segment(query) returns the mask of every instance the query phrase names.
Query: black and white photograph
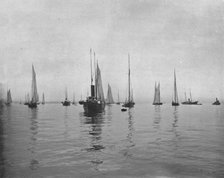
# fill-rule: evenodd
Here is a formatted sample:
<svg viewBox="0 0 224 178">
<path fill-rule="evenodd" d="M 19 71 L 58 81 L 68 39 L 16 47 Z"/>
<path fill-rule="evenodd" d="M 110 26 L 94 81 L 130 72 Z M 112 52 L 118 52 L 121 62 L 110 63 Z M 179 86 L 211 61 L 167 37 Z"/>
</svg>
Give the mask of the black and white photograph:
<svg viewBox="0 0 224 178">
<path fill-rule="evenodd" d="M 224 178 L 224 0 L 0 0 L 0 178 L 142 178 Z"/>
</svg>

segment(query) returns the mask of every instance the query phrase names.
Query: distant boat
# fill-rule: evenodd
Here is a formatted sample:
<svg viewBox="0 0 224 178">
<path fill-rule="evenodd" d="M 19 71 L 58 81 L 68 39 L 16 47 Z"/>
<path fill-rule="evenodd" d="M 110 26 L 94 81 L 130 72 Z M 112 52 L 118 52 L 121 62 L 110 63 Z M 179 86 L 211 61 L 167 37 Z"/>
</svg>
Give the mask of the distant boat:
<svg viewBox="0 0 224 178">
<path fill-rule="evenodd" d="M 179 106 L 178 96 L 176 82 L 176 74 L 174 69 L 174 97 L 172 101 L 172 106 Z"/>
<path fill-rule="evenodd" d="M 120 105 L 119 92 L 118 93 L 118 99 L 116 103 L 118 105 Z"/>
<path fill-rule="evenodd" d="M 133 90 L 131 94 L 131 84 L 130 73 L 131 75 L 130 68 L 130 57 L 128 54 L 128 99 L 126 99 L 125 103 L 121 106 L 125 107 L 129 107 L 128 108 L 134 107 L 135 103 L 133 99 Z"/>
<path fill-rule="evenodd" d="M 42 104 L 45 104 L 45 97 L 43 92 L 42 99 Z"/>
<path fill-rule="evenodd" d="M 114 104 L 114 102 L 112 94 L 111 86 L 108 84 L 108 90 L 107 95 L 106 104 Z"/>
<path fill-rule="evenodd" d="M 31 94 L 31 101 L 28 102 L 28 107 L 31 108 L 36 108 L 38 104 L 39 99 L 37 98 L 39 98 L 38 95 L 37 90 L 36 75 L 33 64 L 32 67 L 32 79 Z"/>
<path fill-rule="evenodd" d="M 190 98 L 187 99 L 186 95 L 186 91 L 185 94 L 185 101 L 181 103 L 184 105 L 202 105 L 197 102 L 199 101 L 193 101 L 192 99 L 191 90 L 190 92 Z"/>
<path fill-rule="evenodd" d="M 157 84 L 155 81 L 155 89 L 154 98 L 153 105 L 161 105 L 164 103 L 161 102 L 160 95 L 160 83 Z"/>
<path fill-rule="evenodd" d="M 12 102 L 11 93 L 10 88 L 7 92 L 7 100 L 5 104 L 8 106 L 10 106 Z"/>
<path fill-rule="evenodd" d="M 28 105 L 30 101 L 29 93 L 28 93 L 26 94 L 25 95 L 25 100 L 24 105 Z"/>
<path fill-rule="evenodd" d="M 82 96 L 81 94 L 81 99 L 79 100 L 79 104 L 82 105 L 84 104 L 84 99 L 83 101 Z"/>
<path fill-rule="evenodd" d="M 96 70 L 95 67 L 94 68 L 95 76 L 95 86 L 93 83 L 92 63 L 92 51 L 90 48 L 90 56 L 91 74 L 91 96 L 87 97 L 88 98 L 84 101 L 83 106 L 85 113 L 90 114 L 94 114 L 103 112 L 105 108 L 105 105 L 104 94 L 102 85 L 101 72 L 97 62 Z M 95 54 L 94 52 L 94 67 L 95 66 Z"/>
<path fill-rule="evenodd" d="M 73 99 L 72 104 L 75 105 L 77 104 L 75 100 L 75 94 L 73 92 Z"/>
<path fill-rule="evenodd" d="M 216 98 L 216 101 L 211 105 L 220 105 L 221 104 L 219 100 Z"/>
<path fill-rule="evenodd" d="M 66 87 L 65 94 L 65 100 L 62 102 L 61 102 L 63 106 L 70 106 L 71 103 L 68 99 L 67 89 Z"/>
</svg>

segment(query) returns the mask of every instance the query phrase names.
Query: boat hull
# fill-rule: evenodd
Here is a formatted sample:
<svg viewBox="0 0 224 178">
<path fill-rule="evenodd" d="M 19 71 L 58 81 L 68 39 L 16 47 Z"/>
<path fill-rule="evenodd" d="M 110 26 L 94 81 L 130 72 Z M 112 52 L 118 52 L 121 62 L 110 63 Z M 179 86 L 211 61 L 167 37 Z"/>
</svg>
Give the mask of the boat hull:
<svg viewBox="0 0 224 178">
<path fill-rule="evenodd" d="M 190 102 L 188 101 L 184 102 L 181 103 L 184 105 L 198 105 L 198 101 L 191 102 L 190 100 Z"/>
<path fill-rule="evenodd" d="M 216 101 L 217 102 L 215 102 L 211 105 L 220 105 L 221 103 Z"/>
<path fill-rule="evenodd" d="M 84 101 L 83 104 L 84 112 L 87 113 L 99 113 L 103 112 L 105 107 L 105 103 L 104 102 L 96 101 Z"/>
<path fill-rule="evenodd" d="M 135 103 L 133 102 L 129 102 L 125 103 L 121 106 L 125 107 L 130 108 L 134 107 Z"/>
<path fill-rule="evenodd" d="M 179 103 L 173 102 L 172 101 L 172 106 L 179 106 Z"/>
<path fill-rule="evenodd" d="M 33 108 L 37 108 L 37 103 L 28 103 L 28 107 L 32 109 Z"/>
<path fill-rule="evenodd" d="M 164 103 L 153 103 L 153 105 L 162 105 Z"/>
<path fill-rule="evenodd" d="M 65 101 L 61 103 L 63 104 L 61 105 L 66 106 L 70 106 L 70 102 L 69 101 Z"/>
</svg>

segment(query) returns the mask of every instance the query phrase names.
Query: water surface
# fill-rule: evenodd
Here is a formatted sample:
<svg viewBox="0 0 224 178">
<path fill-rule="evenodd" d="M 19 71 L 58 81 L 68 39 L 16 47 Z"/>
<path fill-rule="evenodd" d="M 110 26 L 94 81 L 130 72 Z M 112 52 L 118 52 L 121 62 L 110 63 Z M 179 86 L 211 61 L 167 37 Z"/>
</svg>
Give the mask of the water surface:
<svg viewBox="0 0 224 178">
<path fill-rule="evenodd" d="M 154 106 L 150 104 L 136 104 L 135 108 L 130 109 L 126 112 L 121 112 L 121 106 L 117 105 L 106 106 L 104 113 L 91 117 L 87 116 L 83 113 L 83 109 L 81 105 L 65 107 L 59 104 L 51 104 L 39 105 L 37 109 L 30 109 L 24 105 L 14 104 L 10 107 L 5 107 L 0 110 L 0 167 L 1 177 L 116 177 L 224 177 L 224 110 L 223 106 L 213 106 L 209 104 L 205 104 L 200 106 L 185 106 L 173 107 L 167 104 L 160 106 Z"/>
</svg>

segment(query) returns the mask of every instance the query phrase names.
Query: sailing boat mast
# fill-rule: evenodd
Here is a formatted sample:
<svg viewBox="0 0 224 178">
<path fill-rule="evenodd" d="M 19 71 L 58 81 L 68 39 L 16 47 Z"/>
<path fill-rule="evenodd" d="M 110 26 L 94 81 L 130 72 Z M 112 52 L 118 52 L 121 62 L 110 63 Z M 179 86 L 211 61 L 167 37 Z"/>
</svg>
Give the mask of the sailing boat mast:
<svg viewBox="0 0 224 178">
<path fill-rule="evenodd" d="M 45 104 L 45 100 L 44 93 L 42 95 L 42 104 Z"/>
<path fill-rule="evenodd" d="M 173 106 L 179 106 L 178 97 L 177 91 L 176 78 L 176 73 L 174 68 L 174 97 L 172 103 Z"/>
<path fill-rule="evenodd" d="M 128 53 L 128 68 L 129 66 L 128 75 L 128 102 L 130 102 L 130 56 Z"/>
<path fill-rule="evenodd" d="M 178 103 L 178 96 L 177 92 L 176 79 L 176 74 L 174 69 L 174 102 L 177 103 Z"/>
<path fill-rule="evenodd" d="M 190 101 L 192 101 L 191 89 L 190 92 Z"/>
</svg>

